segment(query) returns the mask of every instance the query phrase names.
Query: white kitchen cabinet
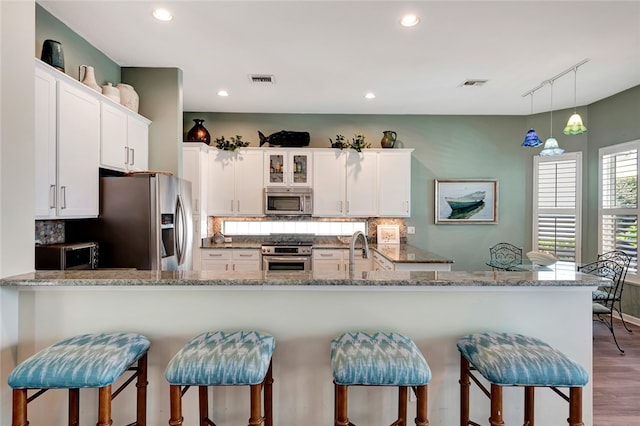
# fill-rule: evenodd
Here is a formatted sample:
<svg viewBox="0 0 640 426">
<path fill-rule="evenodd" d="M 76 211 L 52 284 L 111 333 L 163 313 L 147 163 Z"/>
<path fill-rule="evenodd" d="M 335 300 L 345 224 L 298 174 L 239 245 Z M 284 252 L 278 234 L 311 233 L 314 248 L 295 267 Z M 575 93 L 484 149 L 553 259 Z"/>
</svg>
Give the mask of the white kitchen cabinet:
<svg viewBox="0 0 640 426">
<path fill-rule="evenodd" d="M 99 177 L 98 173 L 100 142 L 100 103 L 97 97 L 74 80 L 42 63 L 37 61 L 35 72 L 35 100 L 36 192 L 36 219 L 97 217 L 98 213 L 98 193 Z"/>
<path fill-rule="evenodd" d="M 207 201 L 209 170 L 209 165 L 208 156 L 211 149 L 207 144 L 188 142 L 183 144 L 183 178 L 192 183 L 192 206 L 193 214 L 203 216 L 208 216 L 207 207 Z M 206 238 L 206 223 L 200 238 Z"/>
<path fill-rule="evenodd" d="M 378 203 L 377 216 L 384 217 L 410 217 L 411 183 L 411 154 L 413 150 L 409 149 L 390 149 L 379 152 L 378 161 Z"/>
<path fill-rule="evenodd" d="M 300 186 L 309 187 L 312 183 L 312 153 L 308 150 L 301 150 L 277 148 L 272 148 L 264 150 L 264 180 L 265 186 Z"/>
<path fill-rule="evenodd" d="M 314 248 L 312 255 L 312 270 L 315 272 L 349 272 L 349 249 L 318 249 Z M 371 258 L 363 258 L 362 249 L 358 247 L 354 253 L 355 266 L 357 271 L 367 271 L 371 270 Z"/>
<path fill-rule="evenodd" d="M 261 268 L 260 264 L 261 254 L 259 249 L 202 249 L 202 270 L 207 271 L 234 271 L 238 272 L 245 271 L 259 271 Z"/>
<path fill-rule="evenodd" d="M 373 263 L 373 271 L 394 271 L 394 264 L 379 253 L 373 249 L 372 253 Z"/>
<path fill-rule="evenodd" d="M 101 130 L 100 163 L 101 167 L 122 171 L 136 171 L 148 169 L 148 133 L 149 121 L 143 117 L 128 111 L 123 107 L 105 99 L 101 104 Z"/>
<path fill-rule="evenodd" d="M 228 151 L 213 149 L 209 152 L 209 176 L 207 182 L 207 195 L 208 215 L 219 216 L 263 216 L 263 150 L 250 148 L 233 151 Z"/>
<path fill-rule="evenodd" d="M 341 151 L 334 149 L 328 149 L 324 151 L 315 151 L 314 156 L 314 216 L 332 216 L 371 217 L 377 215 L 377 151 L 359 152 L 352 150 Z"/>
</svg>

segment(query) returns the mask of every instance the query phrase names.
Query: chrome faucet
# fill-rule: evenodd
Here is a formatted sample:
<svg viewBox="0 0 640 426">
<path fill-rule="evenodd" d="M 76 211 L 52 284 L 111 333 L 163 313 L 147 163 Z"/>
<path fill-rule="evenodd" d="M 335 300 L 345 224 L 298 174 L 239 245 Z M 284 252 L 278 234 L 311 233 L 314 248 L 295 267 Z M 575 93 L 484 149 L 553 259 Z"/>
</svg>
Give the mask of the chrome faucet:
<svg viewBox="0 0 640 426">
<path fill-rule="evenodd" d="M 350 245 L 349 256 L 349 271 L 352 275 L 355 270 L 355 245 L 359 237 L 362 237 L 363 245 L 363 258 L 369 258 L 369 249 L 367 240 L 365 234 L 361 231 L 356 231 L 352 236 Z"/>
</svg>

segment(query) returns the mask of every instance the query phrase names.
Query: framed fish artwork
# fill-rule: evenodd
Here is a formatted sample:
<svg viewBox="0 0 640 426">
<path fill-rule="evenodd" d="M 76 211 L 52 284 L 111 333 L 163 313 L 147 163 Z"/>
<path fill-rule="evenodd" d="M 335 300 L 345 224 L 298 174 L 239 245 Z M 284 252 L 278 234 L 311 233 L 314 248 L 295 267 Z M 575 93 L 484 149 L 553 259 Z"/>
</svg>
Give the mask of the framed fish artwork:
<svg viewBox="0 0 640 426">
<path fill-rule="evenodd" d="M 496 224 L 498 220 L 498 181 L 494 179 L 449 179 L 447 180 L 435 180 L 435 224 Z"/>
</svg>

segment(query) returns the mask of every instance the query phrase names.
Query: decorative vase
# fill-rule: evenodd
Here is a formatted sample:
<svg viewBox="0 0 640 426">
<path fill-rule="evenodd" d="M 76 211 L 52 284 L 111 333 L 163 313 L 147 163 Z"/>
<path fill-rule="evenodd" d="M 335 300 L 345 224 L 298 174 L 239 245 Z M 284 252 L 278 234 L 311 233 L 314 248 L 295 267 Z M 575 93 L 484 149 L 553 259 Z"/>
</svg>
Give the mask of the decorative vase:
<svg viewBox="0 0 640 426">
<path fill-rule="evenodd" d="M 113 86 L 112 83 L 108 82 L 107 84 L 102 86 L 102 94 L 107 97 L 120 104 L 120 93 L 119 89 Z"/>
<path fill-rule="evenodd" d="M 202 142 L 208 145 L 210 144 L 210 135 L 208 131 L 202 124 L 205 121 L 201 119 L 192 119 L 196 124 L 188 131 L 186 140 L 190 142 Z"/>
<path fill-rule="evenodd" d="M 132 86 L 127 84 L 122 83 L 118 83 L 116 86 L 120 93 L 120 103 L 127 108 L 137 113 L 139 108 L 139 96 Z"/>
<path fill-rule="evenodd" d="M 79 65 L 79 80 L 84 84 L 97 92 L 102 93 L 101 87 L 97 83 L 95 78 L 94 67 L 85 65 Z M 83 73 L 84 69 L 84 77 L 82 77 Z"/>
<path fill-rule="evenodd" d="M 397 136 L 396 131 L 387 130 L 383 132 L 383 137 L 381 141 L 381 144 L 382 148 L 393 148 L 395 144 Z"/>
<path fill-rule="evenodd" d="M 46 63 L 64 73 L 65 72 L 64 57 L 62 47 L 60 42 L 53 40 L 48 39 L 43 42 L 43 46 L 41 54 L 41 60 Z"/>
</svg>

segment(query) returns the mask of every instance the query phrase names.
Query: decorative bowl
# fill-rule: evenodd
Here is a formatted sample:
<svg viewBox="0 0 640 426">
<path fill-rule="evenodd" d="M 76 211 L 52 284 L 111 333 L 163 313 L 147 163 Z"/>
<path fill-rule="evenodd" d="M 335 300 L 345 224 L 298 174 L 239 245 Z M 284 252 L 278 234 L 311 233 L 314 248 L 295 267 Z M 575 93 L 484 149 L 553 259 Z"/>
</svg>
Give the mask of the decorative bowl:
<svg viewBox="0 0 640 426">
<path fill-rule="evenodd" d="M 527 258 L 533 263 L 538 265 L 547 266 L 551 265 L 557 262 L 558 260 L 556 257 L 548 253 L 539 252 L 535 251 L 531 251 L 526 253 Z"/>
</svg>

